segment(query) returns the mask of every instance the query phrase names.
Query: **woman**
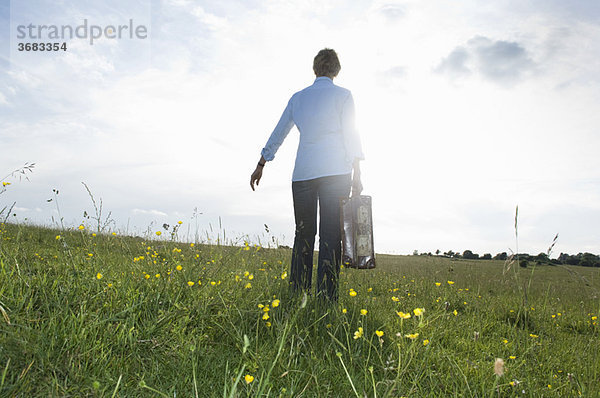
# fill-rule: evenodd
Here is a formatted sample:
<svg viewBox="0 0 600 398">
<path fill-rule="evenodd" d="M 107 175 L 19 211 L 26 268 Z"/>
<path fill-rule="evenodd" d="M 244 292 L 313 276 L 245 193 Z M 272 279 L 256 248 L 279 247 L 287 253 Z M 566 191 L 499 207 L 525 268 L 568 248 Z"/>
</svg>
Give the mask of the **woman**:
<svg viewBox="0 0 600 398">
<path fill-rule="evenodd" d="M 266 162 L 273 160 L 275 154 L 294 124 L 301 134 L 292 179 L 292 188 L 296 230 L 292 257 L 290 282 L 294 290 L 304 289 L 310 291 L 312 279 L 313 255 L 317 223 L 317 202 L 320 210 L 319 237 L 319 251 L 317 273 L 317 295 L 336 301 L 338 294 L 338 282 L 341 254 L 340 199 L 348 197 L 352 185 L 352 195 L 359 195 L 362 190 L 359 161 L 364 159 L 358 134 L 354 122 L 354 103 L 351 91 L 333 84 L 333 78 L 337 76 L 341 68 L 336 52 L 331 49 L 323 49 L 314 57 L 313 68 L 316 78 L 312 85 L 294 94 L 289 101 L 278 123 L 261 152 L 261 157 L 251 177 L 250 185 L 254 192 L 254 182 L 258 186 Z"/>
</svg>

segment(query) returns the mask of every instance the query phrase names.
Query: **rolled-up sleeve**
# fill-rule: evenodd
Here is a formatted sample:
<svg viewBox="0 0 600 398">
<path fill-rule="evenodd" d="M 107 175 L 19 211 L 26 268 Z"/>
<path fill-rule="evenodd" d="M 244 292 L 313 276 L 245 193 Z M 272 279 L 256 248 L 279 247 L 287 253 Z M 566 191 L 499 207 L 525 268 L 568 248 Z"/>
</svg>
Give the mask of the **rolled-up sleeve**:
<svg viewBox="0 0 600 398">
<path fill-rule="evenodd" d="M 264 148 L 262 149 L 261 154 L 267 162 L 273 160 L 277 151 L 294 125 L 292 114 L 292 104 L 293 96 L 289 101 L 278 123 L 269 138 Z"/>
<path fill-rule="evenodd" d="M 353 98 L 350 92 L 344 103 L 342 110 L 342 114 L 341 118 L 342 122 L 342 131 L 346 153 L 346 160 L 352 163 L 355 159 L 364 160 L 364 156 L 359 135 L 355 125 L 355 107 Z"/>
</svg>

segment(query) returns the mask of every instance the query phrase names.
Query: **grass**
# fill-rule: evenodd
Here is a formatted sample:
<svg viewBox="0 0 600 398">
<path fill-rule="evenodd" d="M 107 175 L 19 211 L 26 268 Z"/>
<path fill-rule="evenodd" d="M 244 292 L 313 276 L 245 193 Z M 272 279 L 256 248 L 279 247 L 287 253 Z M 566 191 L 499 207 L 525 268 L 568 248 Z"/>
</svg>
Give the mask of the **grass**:
<svg viewBox="0 0 600 398">
<path fill-rule="evenodd" d="M 288 288 L 289 249 L 267 249 L 248 244 L 241 247 L 177 243 L 158 236 L 140 238 L 91 233 L 87 229 L 57 230 L 25 225 L 5 224 L 0 229 L 0 397 L 24 396 L 291 397 L 367 397 L 600 396 L 600 343 L 597 317 L 600 311 L 600 269 L 576 267 L 541 267 L 515 270 L 529 283 L 527 309 L 513 275 L 503 275 L 504 262 L 455 260 L 436 257 L 378 255 L 376 270 L 341 270 L 339 305 L 325 305 L 314 298 L 291 295 Z M 503 376 L 493 374 L 496 358 L 505 359 Z M 411 313 L 411 317 L 403 320 L 397 312 Z M 414 315 L 417 308 L 425 309 L 421 316 Z"/>
</svg>

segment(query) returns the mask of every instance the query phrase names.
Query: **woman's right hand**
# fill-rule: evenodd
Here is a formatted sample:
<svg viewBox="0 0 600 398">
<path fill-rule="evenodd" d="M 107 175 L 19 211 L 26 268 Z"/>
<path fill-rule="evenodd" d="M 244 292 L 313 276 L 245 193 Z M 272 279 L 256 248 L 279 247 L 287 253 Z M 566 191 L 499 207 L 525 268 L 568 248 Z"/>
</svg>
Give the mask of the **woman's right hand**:
<svg viewBox="0 0 600 398">
<path fill-rule="evenodd" d="M 351 196 L 359 196 L 362 192 L 363 188 L 361 180 L 360 163 L 360 159 L 355 159 L 353 163 L 353 174 L 352 179 Z"/>
<path fill-rule="evenodd" d="M 359 196 L 362 192 L 363 188 L 362 183 L 360 177 L 360 175 L 355 175 L 353 178 L 351 190 L 351 196 Z"/>
<path fill-rule="evenodd" d="M 262 176 L 263 167 L 262 167 L 258 165 L 257 166 L 254 172 L 252 173 L 250 183 L 252 190 L 255 191 L 254 183 L 256 183 L 257 187 L 259 184 L 259 182 Z"/>
</svg>

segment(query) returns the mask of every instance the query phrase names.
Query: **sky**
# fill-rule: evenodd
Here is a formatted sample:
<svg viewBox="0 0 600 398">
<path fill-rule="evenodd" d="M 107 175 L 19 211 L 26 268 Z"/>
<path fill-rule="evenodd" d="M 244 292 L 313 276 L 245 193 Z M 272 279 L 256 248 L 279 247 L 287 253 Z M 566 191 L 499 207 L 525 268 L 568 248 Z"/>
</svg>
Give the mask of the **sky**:
<svg viewBox="0 0 600 398">
<path fill-rule="evenodd" d="M 249 181 L 261 151 L 292 94 L 313 83 L 312 59 L 321 48 L 335 48 L 343 68 L 334 83 L 352 90 L 356 105 L 357 123 L 366 159 L 361 164 L 364 193 L 373 197 L 375 250 L 379 253 L 403 254 L 468 249 L 480 254 L 518 251 L 533 254 L 547 251 L 556 234 L 560 234 L 552 254 L 600 251 L 600 3 L 592 0 L 420 1 L 265 0 L 235 1 L 149 0 L 117 1 L 33 0 L 25 2 L 3 0 L 0 5 L 0 178 L 11 183 L 0 189 L 0 209 L 14 205 L 9 220 L 42 225 L 71 227 L 84 223 L 91 230 L 96 222 L 83 216 L 96 213 L 85 183 L 110 222 L 109 230 L 124 234 L 148 235 L 181 220 L 180 235 L 182 239 L 292 245 L 294 230 L 291 178 L 299 132 L 294 128 L 272 162 L 268 163 L 257 191 L 250 190 Z M 50 37 L 36 38 L 41 26 L 83 26 L 78 37 Z M 67 51 L 18 51 L 19 43 L 66 43 Z M 104 30 L 129 25 L 147 33 L 110 38 Z M 30 174 L 9 175 L 27 163 L 36 163 Z M 90 39 L 92 24 L 103 30 L 102 37 Z M 515 236 L 515 210 L 518 205 L 518 243 Z M 21 35 L 32 25 L 34 37 Z"/>
</svg>

